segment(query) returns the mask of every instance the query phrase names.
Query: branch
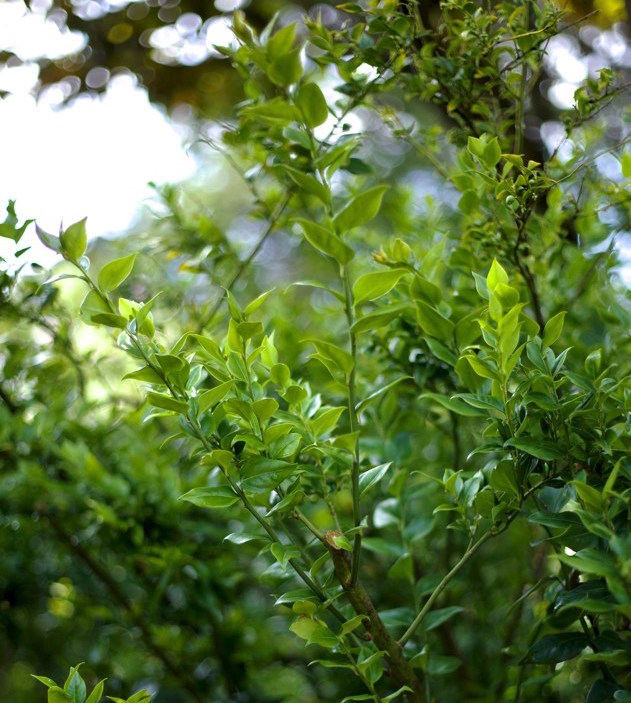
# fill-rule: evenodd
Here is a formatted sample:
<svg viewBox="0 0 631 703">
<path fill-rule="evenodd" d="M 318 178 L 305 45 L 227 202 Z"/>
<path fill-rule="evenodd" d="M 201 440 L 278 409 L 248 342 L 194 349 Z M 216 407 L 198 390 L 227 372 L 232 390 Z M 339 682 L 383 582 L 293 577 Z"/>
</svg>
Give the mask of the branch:
<svg viewBox="0 0 631 703">
<path fill-rule="evenodd" d="M 384 651 L 391 677 L 402 686 L 407 686 L 410 690 L 407 695 L 411 703 L 425 703 L 425 698 L 421 684 L 414 670 L 404 655 L 402 644 L 398 643 L 389 633 L 363 585 L 358 581 L 352 582 L 351 563 L 351 557 L 348 552 L 336 546 L 333 540 L 340 535 L 333 530 L 325 534 L 325 543 L 331 554 L 336 575 L 345 592 L 352 607 L 357 614 L 366 616 L 364 624 L 367 630 L 378 649 Z"/>
<path fill-rule="evenodd" d="M 276 209 L 272 214 L 265 230 L 246 258 L 240 262 L 225 287 L 229 291 L 241 277 L 258 254 L 262 247 L 273 231 L 289 202 L 294 192 L 293 189 L 287 192 L 282 200 L 278 204 Z M 224 297 L 223 293 L 218 298 L 204 318 L 200 321 L 197 331 L 201 332 L 206 326 L 210 324 L 221 307 Z"/>
</svg>

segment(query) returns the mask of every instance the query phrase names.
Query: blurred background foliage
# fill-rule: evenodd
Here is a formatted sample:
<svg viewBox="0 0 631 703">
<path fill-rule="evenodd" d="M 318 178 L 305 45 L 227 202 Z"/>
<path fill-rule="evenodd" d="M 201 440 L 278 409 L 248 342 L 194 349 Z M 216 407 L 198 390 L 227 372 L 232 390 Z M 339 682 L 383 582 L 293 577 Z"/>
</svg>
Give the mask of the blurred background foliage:
<svg viewBox="0 0 631 703">
<path fill-rule="evenodd" d="M 0 268 L 0 549 L 0 699 L 28 703 L 43 697 L 30 673 L 61 677 L 68 665 L 84 660 L 83 676 L 107 676 L 113 696 L 144 686 L 157 691 L 156 702 L 217 701 L 306 703 L 339 699 L 358 690 L 355 682 L 336 671 L 304 666 L 312 657 L 287 629 L 285 606 L 274 607 L 268 591 L 282 592 L 282 583 L 254 546 L 222 542 L 225 533 L 243 530 L 241 523 L 185 506 L 175 498 L 197 483 L 203 469 L 180 442 L 161 446 L 171 429 L 167 421 L 144 424 L 141 395 L 133 382 L 120 383 L 124 361 L 109 335 L 71 319 L 84 292 L 72 282 L 45 283 L 47 272 L 5 261 Z M 300 279 L 334 280 L 336 271 L 307 247 L 287 223 L 257 247 L 271 211 L 283 196 L 276 182 L 249 171 L 247 155 L 236 161 L 223 155 L 221 119 L 229 126 L 234 106 L 243 96 L 241 79 L 212 47 L 238 6 L 260 28 L 279 10 L 285 23 L 306 13 L 336 27 L 344 15 L 331 5 L 258 1 L 247 4 L 188 0 L 156 2 L 61 1 L 27 3 L 31 11 L 84 36 L 84 48 L 69 57 L 38 57 L 41 92 L 59 85 L 67 101 L 82 91 L 102 92 L 115 72 L 132 72 L 147 89 L 151 99 L 173 110 L 190 105 L 193 128 L 210 156 L 207 165 L 190 184 L 161 187 L 136 227 L 122 238 L 93 241 L 88 255 L 95 266 L 135 249 L 139 254 L 136 272 L 120 293 L 134 300 L 147 300 L 162 289 L 155 311 L 172 342 L 185 330 L 219 327 L 226 311 L 213 312 L 225 284 L 235 278 L 234 293 L 243 302 L 275 286 L 267 324 L 293 373 L 336 395 L 324 371 L 310 360 L 303 339 L 344 329 L 325 290 L 286 285 Z M 541 257 L 537 263 L 546 317 L 568 309 L 564 344 L 578 360 L 599 345 L 629 372 L 629 295 L 621 280 L 621 249 L 614 247 L 611 231 L 629 231 L 628 201 L 597 217 L 608 188 L 616 189 L 610 163 L 602 161 L 586 170 L 581 215 L 561 203 L 538 221 Z M 470 662 L 465 669 L 443 681 L 443 692 L 454 699 L 494 703 L 507 686 L 506 661 L 493 655 L 526 634 L 548 604 L 545 597 L 519 601 L 523 586 L 546 576 L 545 549 L 529 550 L 534 528 L 521 523 L 488 548 L 489 559 L 473 561 L 451 591 L 448 602 L 464 606 L 465 617 L 432 633 L 442 651 Z M 399 184 L 386 196 L 383 211 L 360 245 L 368 255 L 395 237 L 416 241 L 420 253 L 429 252 L 441 233 L 455 242 L 466 218 L 457 206 L 457 191 L 436 180 L 431 167 L 388 121 L 391 106 L 410 115 L 447 160 L 455 152 L 442 133 L 453 124 L 441 110 L 394 94 L 372 111 L 349 116 L 349 130 L 363 133 L 363 148 L 352 170 Z M 465 464 L 469 419 L 430 410 L 420 419 L 413 405 L 419 387 L 448 394 L 450 371 L 420 344 L 403 318 L 361 350 L 365 378 L 379 386 L 383 363 L 417 381 L 375 406 L 366 419 L 376 451 L 406 470 L 420 462 L 430 476 Z M 631 65 L 624 35 L 625 3 L 599 0 L 566 4 L 569 23 L 597 9 L 599 13 L 568 30 L 564 53 L 587 65 L 593 56 L 625 73 Z M 528 106 L 526 149 L 534 158 L 553 151 L 552 125 L 562 125 L 564 106 L 547 92 L 563 73 L 552 55 Z M 441 555 L 443 572 L 458 549 L 460 536 L 445 529 L 446 517 L 419 517 L 409 534 L 431 540 L 432 553 L 419 555 L 414 575 L 432 590 L 433 555 Z M 396 624 L 405 580 L 393 573 L 400 590 L 387 585 L 381 574 L 391 568 L 397 555 L 385 547 L 365 568 L 378 605 Z M 573 702 L 588 672 L 568 668 L 550 689 L 531 682 L 533 700 Z M 624 134 L 619 100 L 589 128 L 590 146 L 616 144 Z M 390 497 L 384 496 L 371 515 L 371 530 L 387 539 L 398 530 Z M 475 270 L 485 271 L 493 253 L 477 230 L 466 231 Z M 417 485 L 417 515 L 430 515 L 443 490 L 431 481 Z M 8 48 L 0 56 L 8 68 L 28 60 Z M 350 495 L 342 490 L 335 499 L 342 516 L 350 512 Z M 421 3 L 428 27 L 439 20 L 432 3 Z M 243 262 L 257 254 L 245 276 Z M 453 275 L 466 276 L 466 262 Z M 606 53 L 617 41 L 622 51 Z M 481 633 L 471 623 L 487 623 Z"/>
</svg>

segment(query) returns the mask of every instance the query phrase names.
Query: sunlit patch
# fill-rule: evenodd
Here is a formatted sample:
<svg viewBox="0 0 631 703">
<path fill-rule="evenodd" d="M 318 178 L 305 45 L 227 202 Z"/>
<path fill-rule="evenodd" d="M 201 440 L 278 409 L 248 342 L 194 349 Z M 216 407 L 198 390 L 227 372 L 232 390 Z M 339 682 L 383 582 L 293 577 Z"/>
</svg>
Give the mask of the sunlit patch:
<svg viewBox="0 0 631 703">
<path fill-rule="evenodd" d="M 83 33 L 70 30 L 65 26 L 66 13 L 60 10 L 49 13 L 48 17 L 44 16 L 46 6 L 34 5 L 34 11 L 29 11 L 22 0 L 8 0 L 0 4 L 0 49 L 14 54 L 23 61 L 29 61 L 43 57 L 57 59 L 80 51 L 86 46 L 87 38 Z"/>
<path fill-rule="evenodd" d="M 61 220 L 68 224 L 87 215 L 90 235 L 95 236 L 123 230 L 131 224 L 140 203 L 151 194 L 146 182 L 174 182 L 191 176 L 197 168 L 196 161 L 182 150 L 181 137 L 160 110 L 151 105 L 145 91 L 137 87 L 131 76 L 123 75 L 112 78 L 106 91 L 100 98 L 81 96 L 67 107 L 55 108 L 49 102 L 26 95 L 11 95 L 0 102 L 0 120 L 4 128 L 0 132 L 0 149 L 4 162 L 11 167 L 0 170 L 0 204 L 15 197 L 19 216 L 36 218 L 45 230 L 57 233 Z M 22 240 L 25 246 L 34 245 L 33 259 L 44 262 L 51 261 L 30 230 Z"/>
<path fill-rule="evenodd" d="M 245 7 L 250 4 L 249 0 L 215 0 L 214 4 L 216 9 L 221 12 L 232 12 L 236 10 L 241 9 Z"/>
</svg>

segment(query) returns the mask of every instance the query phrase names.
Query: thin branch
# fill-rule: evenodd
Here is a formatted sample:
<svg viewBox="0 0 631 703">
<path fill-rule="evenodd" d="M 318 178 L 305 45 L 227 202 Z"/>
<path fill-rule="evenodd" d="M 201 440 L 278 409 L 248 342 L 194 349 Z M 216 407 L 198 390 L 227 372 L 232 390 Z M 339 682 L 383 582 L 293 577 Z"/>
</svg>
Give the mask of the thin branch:
<svg viewBox="0 0 631 703">
<path fill-rule="evenodd" d="M 225 286 L 226 290 L 231 290 L 236 283 L 246 271 L 276 227 L 278 222 L 289 202 L 294 192 L 293 189 L 288 191 L 278 204 L 271 216 L 267 226 L 261 236 L 245 259 L 240 262 Z M 211 323 L 221 307 L 224 297 L 223 292 L 218 298 L 204 318 L 200 321 L 197 331 L 200 332 Z"/>
</svg>

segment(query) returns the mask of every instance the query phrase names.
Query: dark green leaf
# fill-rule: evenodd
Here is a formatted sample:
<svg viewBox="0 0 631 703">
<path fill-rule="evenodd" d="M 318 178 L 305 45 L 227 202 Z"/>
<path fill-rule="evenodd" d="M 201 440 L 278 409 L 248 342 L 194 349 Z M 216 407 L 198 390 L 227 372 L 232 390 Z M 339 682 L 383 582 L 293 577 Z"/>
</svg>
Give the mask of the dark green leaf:
<svg viewBox="0 0 631 703">
<path fill-rule="evenodd" d="M 578 656 L 584 648 L 589 645 L 589 640 L 585 634 L 574 632 L 545 635 L 530 647 L 525 657 L 524 661 L 536 664 L 547 664 L 556 663 L 568 660 Z"/>
</svg>

